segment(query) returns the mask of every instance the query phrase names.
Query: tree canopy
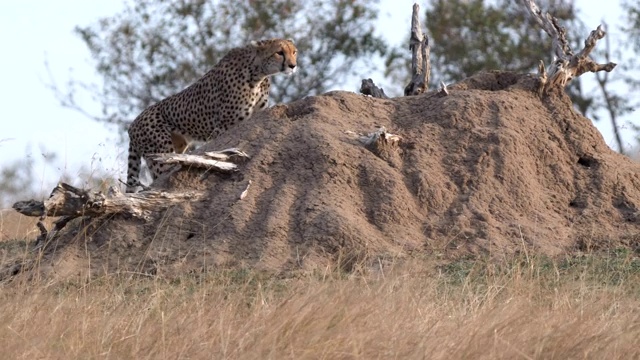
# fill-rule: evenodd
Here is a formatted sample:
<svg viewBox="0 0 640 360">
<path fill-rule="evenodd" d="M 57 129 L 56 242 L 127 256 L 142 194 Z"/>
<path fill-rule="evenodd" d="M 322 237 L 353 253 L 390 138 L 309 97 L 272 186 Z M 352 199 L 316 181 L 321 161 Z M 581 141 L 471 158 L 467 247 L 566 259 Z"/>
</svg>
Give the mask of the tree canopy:
<svg viewBox="0 0 640 360">
<path fill-rule="evenodd" d="M 492 2 L 481 0 L 430 0 L 426 15 L 426 23 L 433 43 L 432 52 L 432 67 L 447 82 L 465 78 L 483 70 L 504 70 L 520 72 L 530 72 L 535 70 L 540 59 L 551 53 L 551 41 L 548 36 L 530 16 L 520 1 L 500 0 Z M 550 1 L 537 1 L 538 5 L 555 16 L 569 29 L 574 42 L 578 36 L 585 36 L 578 31 L 583 27 L 577 18 L 573 2 L 569 0 L 552 0 Z"/>
<path fill-rule="evenodd" d="M 433 81 L 455 82 L 482 70 L 507 70 L 519 72 L 535 72 L 540 59 L 548 65 L 551 58 L 552 40 L 531 18 L 520 1 L 504 0 L 485 1 L 481 0 L 430 0 L 426 13 L 428 31 L 432 45 L 431 54 Z M 594 75 L 593 89 L 586 89 L 584 77 L 572 80 L 566 89 L 577 109 L 585 115 L 598 121 L 605 113 L 611 122 L 619 149 L 624 154 L 624 145 L 619 130 L 623 125 L 619 124 L 620 116 L 628 114 L 632 107 L 624 91 L 615 91 L 613 84 L 624 81 L 628 87 L 633 84 L 633 79 L 619 73 L 631 70 L 633 59 L 621 59 L 622 52 L 611 50 L 609 35 L 592 55 L 608 62 L 613 56 L 627 64 L 614 72 Z M 588 28 L 579 18 L 579 13 L 573 0 L 537 0 L 537 4 L 543 11 L 552 14 L 567 31 L 568 39 L 573 49 L 581 49 L 585 39 L 597 24 L 590 24 Z M 625 32 L 632 34 L 640 34 L 640 25 L 637 4 L 626 3 L 628 17 Z M 635 40 L 635 52 L 640 51 L 640 42 Z"/>
<path fill-rule="evenodd" d="M 350 83 L 357 84 L 361 78 L 380 77 L 377 81 L 390 85 L 387 89 L 391 94 L 400 94 L 409 77 L 410 55 L 405 44 L 389 44 L 374 31 L 378 17 L 378 3 L 361 0 L 336 0 L 318 1 L 271 0 L 267 1 L 241 0 L 233 3 L 199 0 L 132 0 L 122 12 L 75 30 L 90 50 L 103 86 L 94 87 L 81 83 L 72 84 L 88 90 L 102 103 L 103 112 L 93 119 L 119 125 L 122 130 L 146 107 L 184 88 L 201 76 L 229 50 L 253 40 L 274 37 L 293 38 L 299 49 L 299 73 L 293 77 L 274 77 L 271 94 L 272 102 L 287 102 L 308 95 L 313 95 Z M 426 24 L 431 46 L 432 86 L 441 81 L 452 83 L 483 70 L 506 70 L 520 72 L 534 72 L 541 59 L 548 63 L 551 56 L 552 39 L 530 18 L 521 1 L 503 0 L 429 0 L 426 12 Z M 618 117 L 629 113 L 634 105 L 620 93 L 611 90 L 613 82 L 623 82 L 632 90 L 640 87 L 634 77 L 604 74 L 597 77 L 595 89 L 585 89 L 583 78 L 573 79 L 567 89 L 578 110 L 594 119 L 602 118 L 604 108 L 616 130 Z M 573 0 L 537 0 L 540 8 L 551 13 L 567 28 L 569 41 L 574 48 L 580 48 L 589 30 L 579 19 L 579 13 Z M 631 35 L 627 46 L 637 53 L 640 49 L 640 19 L 638 5 L 628 0 L 622 4 L 628 14 L 623 31 Z M 72 94 L 80 88 L 72 87 L 68 95 L 61 98 L 65 105 L 78 108 Z M 608 47 L 604 50 L 600 47 L 594 55 L 608 57 L 621 55 Z M 637 68 L 635 57 L 625 58 L 626 68 Z M 401 25 L 406 28 L 408 40 L 409 23 Z M 624 148 L 617 135 L 621 152 Z"/>
</svg>

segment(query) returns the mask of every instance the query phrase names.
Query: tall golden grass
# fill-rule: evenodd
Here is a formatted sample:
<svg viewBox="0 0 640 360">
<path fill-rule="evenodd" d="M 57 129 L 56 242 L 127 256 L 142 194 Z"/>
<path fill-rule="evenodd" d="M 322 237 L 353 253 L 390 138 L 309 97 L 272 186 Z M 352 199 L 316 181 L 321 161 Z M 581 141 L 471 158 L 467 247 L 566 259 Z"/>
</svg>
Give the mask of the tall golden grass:
<svg viewBox="0 0 640 360">
<path fill-rule="evenodd" d="M 280 275 L 262 273 L 246 269 L 222 270 L 167 279 L 122 274 L 91 279 L 25 281 L 18 278 L 0 283 L 0 348 L 5 359 L 368 359 L 640 359 L 640 260 L 634 251 L 621 250 L 556 259 L 529 255 L 499 262 L 482 259 L 467 259 L 445 262 L 434 257 L 416 258 L 379 269 L 356 266 L 348 273 L 335 266 L 316 273 Z"/>
<path fill-rule="evenodd" d="M 343 273 L 333 268 L 324 273 L 284 278 L 244 270 L 222 271 L 170 279 L 117 276 L 51 283 L 14 281 L 3 285 L 0 294 L 0 347 L 5 358 L 90 359 L 179 359 L 387 359 L 391 358 L 414 359 L 567 359 L 572 358 L 627 359 L 640 357 L 640 276 L 637 258 L 617 255 L 613 258 L 585 257 L 571 263 L 538 258 L 496 265 L 482 261 L 460 261 L 438 267 L 426 259 L 412 261 L 386 271 Z"/>
</svg>

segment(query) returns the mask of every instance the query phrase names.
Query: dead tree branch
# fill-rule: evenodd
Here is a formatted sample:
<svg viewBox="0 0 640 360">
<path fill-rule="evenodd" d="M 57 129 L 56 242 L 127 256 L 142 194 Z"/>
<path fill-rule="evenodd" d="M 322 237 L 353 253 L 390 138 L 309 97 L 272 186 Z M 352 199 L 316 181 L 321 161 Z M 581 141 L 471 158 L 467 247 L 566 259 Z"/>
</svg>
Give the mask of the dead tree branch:
<svg viewBox="0 0 640 360">
<path fill-rule="evenodd" d="M 410 48 L 412 52 L 412 79 L 409 84 L 405 87 L 404 94 L 406 96 L 418 95 L 426 92 L 428 88 L 428 84 L 430 75 L 430 49 L 428 36 L 422 32 L 419 18 L 420 8 L 416 2 L 413 6 L 413 11 L 411 25 L 411 29 Z"/>
<path fill-rule="evenodd" d="M 585 41 L 585 45 L 583 49 L 575 55 L 570 47 L 566 38 L 566 29 L 559 24 L 558 19 L 548 13 L 543 13 L 534 2 L 533 0 L 523 0 L 524 4 L 534 19 L 552 39 L 553 43 L 553 50 L 555 55 L 547 71 L 542 60 L 538 70 L 539 72 L 540 84 L 539 93 L 542 95 L 550 89 L 557 87 L 564 88 L 568 82 L 575 78 L 580 76 L 586 72 L 612 71 L 616 65 L 615 63 L 599 64 L 592 60 L 589 55 L 595 47 L 597 41 L 603 38 L 606 34 L 600 25 L 591 33 Z"/>
<path fill-rule="evenodd" d="M 220 151 L 212 152 L 207 152 L 203 155 L 185 154 L 170 153 L 154 154 L 148 155 L 152 160 L 166 164 L 177 164 L 189 167 L 203 168 L 222 173 L 228 173 L 237 171 L 237 167 L 236 163 L 244 161 L 250 157 L 245 153 L 236 148 L 231 148 Z"/>
</svg>

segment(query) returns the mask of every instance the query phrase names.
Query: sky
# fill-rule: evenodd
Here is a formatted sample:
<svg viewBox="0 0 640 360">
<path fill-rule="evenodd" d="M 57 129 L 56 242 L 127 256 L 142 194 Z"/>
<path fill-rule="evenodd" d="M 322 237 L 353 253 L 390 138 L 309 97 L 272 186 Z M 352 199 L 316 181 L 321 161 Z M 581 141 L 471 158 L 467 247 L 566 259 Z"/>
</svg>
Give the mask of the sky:
<svg viewBox="0 0 640 360">
<path fill-rule="evenodd" d="M 100 18 L 112 16 L 124 8 L 124 0 L 22 0 L 0 2 L 0 42 L 3 54 L 0 58 L 0 117 L 0 167 L 29 156 L 35 160 L 35 172 L 39 186 L 48 193 L 64 172 L 72 177 L 77 176 L 80 168 L 104 171 L 124 178 L 126 170 L 126 148 L 116 142 L 118 136 L 112 129 L 91 120 L 77 111 L 62 107 L 47 85 L 53 81 L 62 87 L 72 77 L 89 83 L 101 81 L 94 69 L 89 52 L 82 41 L 72 30 L 77 26 L 85 26 L 93 23 Z M 406 37 L 409 30 L 413 0 L 381 0 L 380 28 L 392 44 L 400 44 Z M 580 18 L 593 30 L 603 18 L 608 24 L 617 24 L 622 14 L 618 0 L 609 1 L 604 8 L 601 3 L 588 0 L 575 0 Z M 614 138 L 607 120 L 603 119 L 596 124 L 608 144 L 614 147 Z M 85 96 L 78 99 L 81 105 L 90 112 L 100 114 L 100 104 Z M 42 151 L 56 152 L 58 156 L 53 166 L 44 166 Z M 613 40 L 621 37 L 620 30 L 610 27 L 607 35 Z M 591 87 L 595 85 L 593 74 L 586 74 L 582 77 L 590 79 Z M 632 143 L 632 135 L 628 130 L 624 141 Z"/>
</svg>

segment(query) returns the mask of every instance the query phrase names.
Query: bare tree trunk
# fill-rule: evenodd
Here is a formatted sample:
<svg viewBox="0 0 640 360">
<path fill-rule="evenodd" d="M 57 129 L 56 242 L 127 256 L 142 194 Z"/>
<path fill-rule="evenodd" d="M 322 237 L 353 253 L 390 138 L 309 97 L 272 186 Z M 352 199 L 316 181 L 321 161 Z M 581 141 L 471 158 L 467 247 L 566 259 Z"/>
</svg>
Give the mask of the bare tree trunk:
<svg viewBox="0 0 640 360">
<path fill-rule="evenodd" d="M 585 45 L 583 49 L 575 55 L 570 47 L 566 38 L 566 29 L 559 24 L 558 19 L 552 16 L 548 12 L 543 14 L 533 0 L 523 0 L 524 6 L 526 6 L 532 16 L 543 29 L 553 40 L 553 50 L 556 58 L 552 62 L 547 72 L 542 61 L 539 66 L 539 71 L 540 83 L 539 94 L 544 94 L 549 90 L 557 87 L 564 88 L 568 82 L 574 78 L 578 77 L 587 71 L 594 72 L 604 71 L 609 72 L 615 68 L 616 64 L 611 62 L 604 64 L 599 64 L 592 60 L 589 55 L 593 50 L 598 40 L 602 39 L 606 34 L 600 25 L 596 30 L 592 31 L 585 41 Z"/>
<path fill-rule="evenodd" d="M 418 4 L 414 3 L 413 7 L 411 27 L 410 49 L 412 52 L 412 78 L 410 82 L 404 89 L 404 95 L 409 96 L 418 95 L 427 92 L 431 69 L 429 40 L 427 35 L 423 34 L 419 18 L 420 14 L 420 8 Z M 387 99 L 388 97 L 381 88 L 378 88 L 371 79 L 363 79 L 360 90 L 361 94 L 370 95 L 374 97 Z M 446 95 L 446 89 L 443 85 L 444 91 Z"/>
<path fill-rule="evenodd" d="M 409 84 L 404 88 L 404 96 L 418 95 L 427 92 L 430 73 L 430 49 L 428 37 L 426 34 L 423 35 L 419 18 L 420 12 L 420 7 L 416 2 L 413 6 L 411 29 L 410 48 L 412 52 L 412 79 Z"/>
</svg>

